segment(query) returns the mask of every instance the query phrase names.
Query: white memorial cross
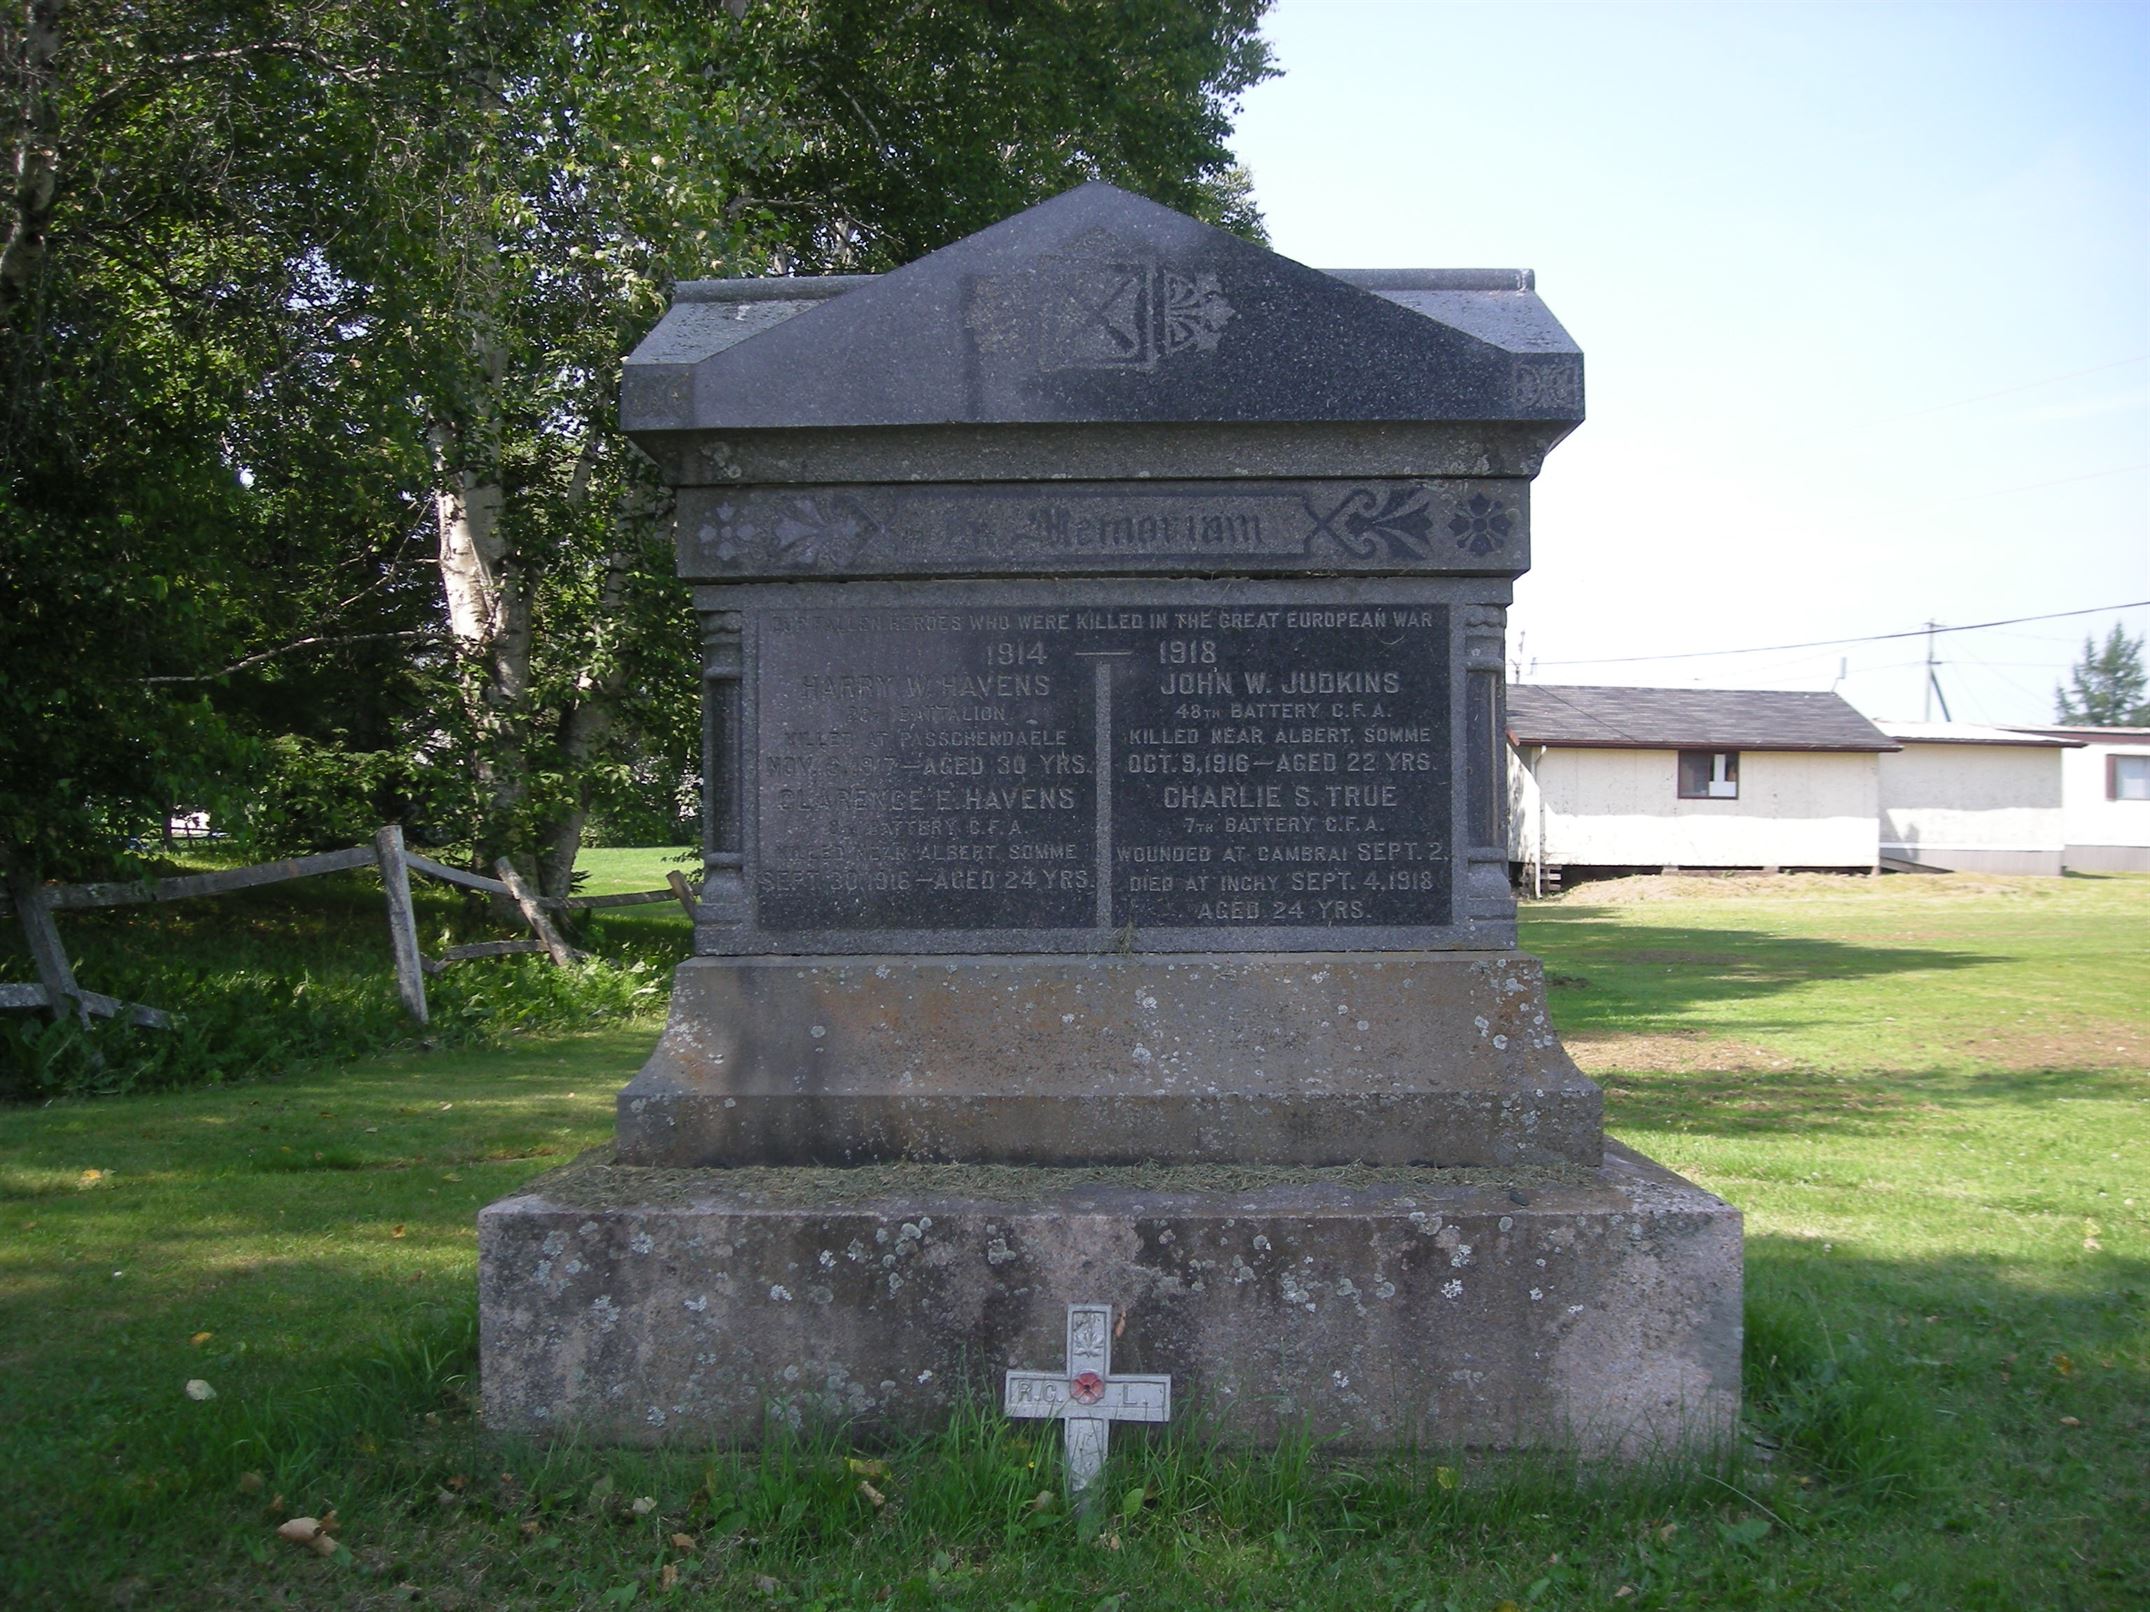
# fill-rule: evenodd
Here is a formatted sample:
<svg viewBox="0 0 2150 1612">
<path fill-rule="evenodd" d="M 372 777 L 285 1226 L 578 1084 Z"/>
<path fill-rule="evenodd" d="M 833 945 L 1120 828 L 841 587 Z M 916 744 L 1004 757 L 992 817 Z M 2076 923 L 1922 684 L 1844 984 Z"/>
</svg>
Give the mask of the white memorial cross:
<svg viewBox="0 0 2150 1612">
<path fill-rule="evenodd" d="M 1070 1304 L 1067 1316 L 1066 1370 L 1059 1372 L 1011 1370 L 1006 1373 L 1004 1410 L 1011 1418 L 1058 1419 L 1063 1423 L 1068 1476 L 1072 1491 L 1083 1491 L 1103 1468 L 1112 1421 L 1165 1423 L 1170 1417 L 1170 1377 L 1165 1375 L 1113 1376 L 1110 1365 L 1113 1307 L 1103 1304 Z"/>
</svg>

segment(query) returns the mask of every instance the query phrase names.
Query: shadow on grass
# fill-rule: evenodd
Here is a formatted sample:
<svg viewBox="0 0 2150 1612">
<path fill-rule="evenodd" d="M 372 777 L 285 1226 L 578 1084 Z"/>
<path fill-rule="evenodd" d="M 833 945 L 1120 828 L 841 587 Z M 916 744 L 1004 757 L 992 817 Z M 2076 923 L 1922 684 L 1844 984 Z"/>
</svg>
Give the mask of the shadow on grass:
<svg viewBox="0 0 2150 1612">
<path fill-rule="evenodd" d="M 1614 1131 L 1665 1131 L 1731 1137 L 1796 1134 L 1901 1135 L 1912 1116 L 2048 1105 L 2058 1099 L 2140 1100 L 2150 1095 L 2150 1082 L 2139 1072 L 2103 1069 L 1955 1072 L 1908 1070 L 1870 1070 L 1840 1075 L 1804 1069 L 1773 1071 L 1696 1069 L 1664 1072 L 1632 1072 L 1613 1069 L 1594 1076 L 1606 1094 L 1607 1127 Z"/>
<path fill-rule="evenodd" d="M 1815 983 L 1877 980 L 1899 975 L 1955 972 L 2005 963 L 2009 959 L 1985 953 L 1904 944 L 1881 946 L 1736 928 L 1647 929 L 1577 912 L 1542 911 L 1529 914 L 1523 924 L 1523 944 L 1543 957 L 1564 1032 L 1630 1027 L 1638 1016 L 1671 1016 L 1695 1005 L 1758 1001 Z"/>
</svg>

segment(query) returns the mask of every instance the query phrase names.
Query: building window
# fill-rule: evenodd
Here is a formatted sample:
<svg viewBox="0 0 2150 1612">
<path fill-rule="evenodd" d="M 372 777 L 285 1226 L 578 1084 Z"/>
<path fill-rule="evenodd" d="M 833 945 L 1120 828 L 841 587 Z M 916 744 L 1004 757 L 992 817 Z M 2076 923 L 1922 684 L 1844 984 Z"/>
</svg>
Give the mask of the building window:
<svg viewBox="0 0 2150 1612">
<path fill-rule="evenodd" d="M 1683 750 L 1678 753 L 1678 792 L 1681 799 L 1736 799 L 1738 795 L 1738 773 L 1739 753 L 1735 751 Z"/>
<path fill-rule="evenodd" d="M 2109 799 L 2119 801 L 2150 801 L 2150 756 L 2116 755 L 2108 757 L 2107 795 Z"/>
</svg>

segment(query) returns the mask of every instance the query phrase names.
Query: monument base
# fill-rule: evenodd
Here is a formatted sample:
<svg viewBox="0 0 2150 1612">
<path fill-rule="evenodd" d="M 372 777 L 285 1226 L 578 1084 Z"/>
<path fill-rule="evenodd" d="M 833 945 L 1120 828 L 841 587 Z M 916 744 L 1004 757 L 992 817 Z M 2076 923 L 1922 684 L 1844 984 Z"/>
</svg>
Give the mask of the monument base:
<svg viewBox="0 0 2150 1612">
<path fill-rule="evenodd" d="M 1739 1414 L 1742 1221 L 1729 1205 L 1617 1144 L 1608 1144 L 1603 1167 L 1455 1169 L 1210 1166 L 1087 1169 L 902 1164 L 851 1169 L 664 1170 L 620 1165 L 598 1152 L 483 1210 L 479 1222 L 483 1417 L 494 1430 L 630 1443 L 757 1443 L 771 1428 L 842 1424 L 864 1433 L 930 1428 L 961 1407 L 997 1406 L 1004 1369 L 1031 1366 L 1060 1348 L 1069 1303 L 1112 1303 L 1125 1323 L 1113 1347 L 1116 1370 L 1171 1375 L 1176 1421 L 1249 1443 L 1302 1432 L 1340 1448 L 1552 1447 L 1623 1458 L 1729 1440 Z"/>
<path fill-rule="evenodd" d="M 1335 953 L 692 958 L 676 971 L 667 1030 L 648 1063 L 617 1099 L 620 1161 L 652 1167 L 865 1165 L 877 1160 L 1032 1165 L 1202 1164 L 1251 1158 L 1278 1165 L 1596 1166 L 1600 1153 L 1602 1095 L 1563 1052 L 1546 1013 L 1542 965 L 1520 952 Z"/>
</svg>

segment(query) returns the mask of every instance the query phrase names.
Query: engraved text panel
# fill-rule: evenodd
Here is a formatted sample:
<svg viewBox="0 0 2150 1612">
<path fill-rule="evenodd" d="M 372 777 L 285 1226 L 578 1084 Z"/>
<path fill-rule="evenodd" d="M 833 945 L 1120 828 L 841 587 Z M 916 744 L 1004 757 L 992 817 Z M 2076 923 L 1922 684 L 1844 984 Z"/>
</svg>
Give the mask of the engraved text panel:
<svg viewBox="0 0 2150 1612">
<path fill-rule="evenodd" d="M 757 611 L 754 898 L 762 932 L 1073 930 L 1117 931 L 1133 945 L 1144 930 L 1422 928 L 1450 923 L 1451 763 L 1448 609 L 1436 603 L 1152 603 L 1117 605 L 863 605 Z"/>
</svg>

